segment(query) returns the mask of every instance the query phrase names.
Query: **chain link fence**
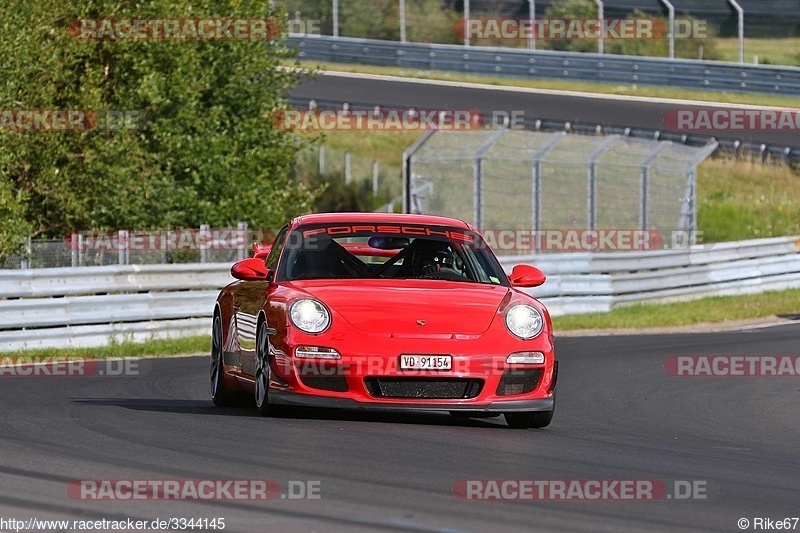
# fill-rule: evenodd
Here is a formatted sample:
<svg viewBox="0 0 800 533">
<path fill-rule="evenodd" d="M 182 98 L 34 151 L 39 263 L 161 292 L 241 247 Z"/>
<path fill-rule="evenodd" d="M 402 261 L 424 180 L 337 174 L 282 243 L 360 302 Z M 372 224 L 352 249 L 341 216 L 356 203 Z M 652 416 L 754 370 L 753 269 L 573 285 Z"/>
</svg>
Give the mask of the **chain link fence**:
<svg viewBox="0 0 800 533">
<path fill-rule="evenodd" d="M 343 178 L 346 183 L 367 182 L 371 184 L 371 192 L 374 197 L 385 195 L 399 198 L 402 191 L 401 168 L 383 164 L 375 160 L 358 156 L 347 151 L 342 151 L 323 145 L 311 145 L 298 153 L 296 168 L 296 174 L 302 174 L 313 170 L 325 178 Z"/>
<path fill-rule="evenodd" d="M 358 156 L 347 151 L 342 151 L 323 145 L 312 145 L 299 152 L 296 168 L 296 177 L 303 180 L 303 175 L 317 174 L 327 181 L 344 180 L 345 184 L 361 184 L 360 193 L 371 197 L 373 208 L 365 206 L 365 210 L 372 210 L 382 212 L 399 212 L 402 205 L 402 172 L 401 168 L 379 163 L 375 160 Z"/>
<path fill-rule="evenodd" d="M 425 133 L 406 153 L 406 170 L 404 211 L 455 217 L 471 223 L 484 233 L 490 245 L 500 254 L 520 254 L 541 251 L 580 251 L 667 248 L 681 247 L 693 244 L 697 226 L 695 193 L 696 167 L 716 149 L 716 143 L 698 147 L 614 135 L 593 136 L 501 129 L 464 132 L 439 130 Z M 620 243 L 635 238 L 648 238 L 647 244 Z M 599 242 L 611 238 L 618 244 Z"/>
</svg>

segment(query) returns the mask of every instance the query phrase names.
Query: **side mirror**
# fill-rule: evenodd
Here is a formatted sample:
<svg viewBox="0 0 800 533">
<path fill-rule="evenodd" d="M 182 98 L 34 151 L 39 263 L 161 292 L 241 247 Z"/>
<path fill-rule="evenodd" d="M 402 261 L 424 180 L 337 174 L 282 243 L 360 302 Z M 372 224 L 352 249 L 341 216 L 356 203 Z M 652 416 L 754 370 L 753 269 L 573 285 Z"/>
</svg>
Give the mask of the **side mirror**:
<svg viewBox="0 0 800 533">
<path fill-rule="evenodd" d="M 234 264 L 231 269 L 231 275 L 237 279 L 247 281 L 263 281 L 267 280 L 268 274 L 268 270 L 263 259 L 253 258 L 245 259 Z"/>
<path fill-rule="evenodd" d="M 538 287 L 545 283 L 546 277 L 542 271 L 535 267 L 527 265 L 516 265 L 513 269 L 509 278 L 512 284 L 517 287 L 527 288 Z"/>
</svg>

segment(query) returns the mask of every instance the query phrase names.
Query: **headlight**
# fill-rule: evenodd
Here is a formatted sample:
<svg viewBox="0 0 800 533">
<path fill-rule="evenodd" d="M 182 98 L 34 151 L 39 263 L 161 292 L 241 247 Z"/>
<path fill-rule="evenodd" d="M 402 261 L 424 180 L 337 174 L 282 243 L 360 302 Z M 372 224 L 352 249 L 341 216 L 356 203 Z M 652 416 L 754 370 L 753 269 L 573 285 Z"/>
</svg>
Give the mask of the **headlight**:
<svg viewBox="0 0 800 533">
<path fill-rule="evenodd" d="M 539 335 L 543 328 L 543 319 L 541 313 L 535 308 L 526 304 L 518 304 L 509 308 L 505 315 L 505 324 L 510 333 L 517 337 L 526 340 L 532 339 Z"/>
<path fill-rule="evenodd" d="M 291 321 L 297 328 L 306 333 L 313 334 L 318 334 L 326 330 L 330 325 L 331 321 L 330 314 L 326 307 L 320 301 L 313 299 L 301 299 L 296 301 L 291 305 L 289 314 Z"/>
</svg>

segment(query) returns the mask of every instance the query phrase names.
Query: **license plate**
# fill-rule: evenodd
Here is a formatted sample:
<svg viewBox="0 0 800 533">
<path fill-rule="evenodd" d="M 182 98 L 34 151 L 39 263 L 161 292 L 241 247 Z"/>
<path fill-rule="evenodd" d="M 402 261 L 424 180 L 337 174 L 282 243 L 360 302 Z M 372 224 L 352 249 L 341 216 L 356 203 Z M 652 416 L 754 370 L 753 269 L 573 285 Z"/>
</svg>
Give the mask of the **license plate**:
<svg viewBox="0 0 800 533">
<path fill-rule="evenodd" d="M 452 367 L 452 356 L 426 355 L 402 355 L 400 358 L 400 366 L 401 370 L 450 370 Z"/>
</svg>

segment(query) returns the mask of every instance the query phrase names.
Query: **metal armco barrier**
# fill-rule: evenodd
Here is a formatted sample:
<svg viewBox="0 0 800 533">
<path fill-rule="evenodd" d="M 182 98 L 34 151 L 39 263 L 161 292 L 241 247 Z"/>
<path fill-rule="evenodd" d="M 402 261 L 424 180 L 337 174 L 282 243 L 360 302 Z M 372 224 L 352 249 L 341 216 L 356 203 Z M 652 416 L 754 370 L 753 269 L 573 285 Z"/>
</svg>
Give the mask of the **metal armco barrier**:
<svg viewBox="0 0 800 533">
<path fill-rule="evenodd" d="M 207 263 L 201 264 L 137 265 L 16 270 L 0 270 L 0 351 L 45 348 L 103 346 L 113 339 L 119 342 L 129 340 L 137 342 L 153 339 L 209 334 L 210 322 L 218 290 L 234 279 L 230 275 L 231 263 Z"/>
<path fill-rule="evenodd" d="M 556 79 L 590 82 L 633 84 L 714 91 L 764 93 L 792 96 L 800 94 L 800 68 L 763 65 L 746 65 L 724 62 L 609 55 L 515 49 L 399 42 L 324 36 L 307 36 L 291 35 L 286 42 L 289 46 L 297 49 L 299 59 L 435 70 L 527 78 Z"/>
<path fill-rule="evenodd" d="M 549 254 L 530 256 L 502 257 L 501 262 L 508 271 L 517 263 L 532 263 L 547 273 L 548 280 L 543 286 L 526 291 L 543 301 L 553 315 L 605 312 L 620 306 L 641 303 L 665 303 L 714 296 L 750 294 L 774 290 L 800 288 L 800 237 L 783 237 L 694 246 L 687 250 L 636 252 Z"/>
<path fill-rule="evenodd" d="M 147 339 L 210 334 L 210 323 L 217 291 L 232 280 L 229 271 L 231 264 L 206 264 L 120 266 L 0 271 L 0 351 L 36 348 L 103 346 L 112 339 L 142 341 Z M 800 287 L 800 238 L 786 237 L 696 246 L 686 250 L 635 252 L 547 254 L 500 257 L 506 271 L 521 263 L 535 264 L 547 274 L 549 280 L 542 286 L 528 291 L 545 303 L 553 315 L 608 311 L 612 308 L 636 303 L 681 301 L 710 296 L 744 294 Z"/>
</svg>

